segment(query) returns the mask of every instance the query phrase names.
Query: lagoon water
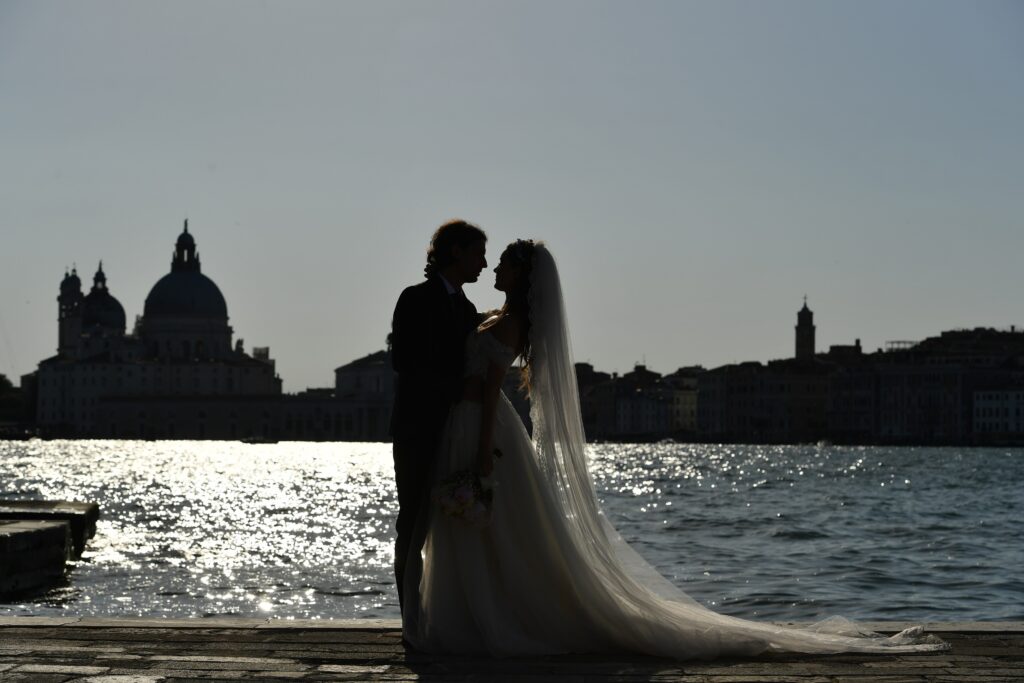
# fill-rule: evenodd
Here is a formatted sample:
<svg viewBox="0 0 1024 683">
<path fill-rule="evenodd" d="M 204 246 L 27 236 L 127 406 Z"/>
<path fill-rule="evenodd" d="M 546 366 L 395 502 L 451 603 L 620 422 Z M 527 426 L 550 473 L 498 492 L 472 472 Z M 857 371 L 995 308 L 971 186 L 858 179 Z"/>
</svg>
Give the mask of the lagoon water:
<svg viewBox="0 0 1024 683">
<path fill-rule="evenodd" d="M 1024 619 L 1024 449 L 749 446 L 693 444 L 603 444 L 590 447 L 594 483 L 609 519 L 646 559 L 692 596 L 718 611 L 747 618 L 809 620 L 837 614 L 856 619 L 959 620 Z M 30 599 L 0 606 L 0 615 L 197 617 L 226 615 L 287 618 L 399 617 L 391 575 L 393 524 L 396 508 L 389 443 L 285 443 L 252 446 L 234 442 L 56 441 L 0 442 L 0 495 L 7 498 L 82 500 L 101 504 L 98 532 L 64 584 Z"/>
</svg>

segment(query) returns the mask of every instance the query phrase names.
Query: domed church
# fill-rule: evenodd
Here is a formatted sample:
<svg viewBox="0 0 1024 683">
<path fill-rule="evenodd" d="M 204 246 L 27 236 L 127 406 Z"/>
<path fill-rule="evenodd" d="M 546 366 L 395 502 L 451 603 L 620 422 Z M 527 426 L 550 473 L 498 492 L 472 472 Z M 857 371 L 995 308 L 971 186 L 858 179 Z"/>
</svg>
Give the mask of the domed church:
<svg viewBox="0 0 1024 683">
<path fill-rule="evenodd" d="M 225 358 L 231 353 L 231 329 L 228 325 L 227 304 L 219 288 L 212 280 L 201 272 L 201 265 L 194 238 L 188 231 L 188 223 L 186 219 L 184 230 L 178 237 L 171 265 L 171 272 L 161 278 L 151 289 L 145 301 L 141 334 L 153 356 L 163 358 Z"/>
<path fill-rule="evenodd" d="M 244 351 L 241 338 L 233 345 L 226 300 L 216 283 L 202 272 L 199 253 L 187 220 L 176 242 L 169 272 L 153 285 L 131 332 L 126 334 L 126 311 L 108 287 L 107 278 L 101 261 L 88 294 L 84 294 L 76 267 L 65 273 L 58 292 L 58 354 L 41 362 L 36 373 L 37 424 L 44 435 L 149 438 L 257 438 L 273 431 L 270 421 L 281 394 L 281 381 L 267 347 Z"/>
</svg>

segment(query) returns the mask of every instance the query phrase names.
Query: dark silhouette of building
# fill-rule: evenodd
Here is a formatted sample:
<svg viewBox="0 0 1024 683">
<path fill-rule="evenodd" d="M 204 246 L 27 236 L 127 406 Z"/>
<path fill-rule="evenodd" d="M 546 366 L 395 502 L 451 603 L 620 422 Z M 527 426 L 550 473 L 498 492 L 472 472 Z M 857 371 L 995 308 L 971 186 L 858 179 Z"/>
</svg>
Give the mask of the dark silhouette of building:
<svg viewBox="0 0 1024 683">
<path fill-rule="evenodd" d="M 663 376 L 641 364 L 635 365 L 633 370 L 620 376 L 596 371 L 590 363 L 577 363 L 575 367 L 580 394 L 580 403 L 585 433 L 589 440 L 648 441 L 673 436 L 687 436 L 687 425 L 695 423 L 695 377 L 690 375 L 701 368 L 684 368 L 669 376 Z"/>
<path fill-rule="evenodd" d="M 852 443 L 935 444 L 985 444 L 1024 443 L 1024 432 L 1014 417 L 1018 407 L 1014 397 L 1024 389 L 1024 334 L 1014 328 L 1008 330 L 976 329 L 947 331 L 918 343 L 891 342 L 885 350 L 866 356 L 861 364 L 845 366 L 831 378 L 830 431 L 837 441 Z"/>
<path fill-rule="evenodd" d="M 798 312 L 798 322 L 796 326 L 795 345 L 795 357 L 799 360 L 806 360 L 813 359 L 815 355 L 815 326 L 813 323 L 813 313 L 807 306 L 806 298 L 805 296 L 803 308 Z"/>
<path fill-rule="evenodd" d="M 14 387 L 11 381 L 4 375 L 0 373 L 0 439 L 20 438 L 24 436 L 29 426 L 29 414 L 26 404 L 26 394 L 25 387 Z"/>
<path fill-rule="evenodd" d="M 698 434 L 698 390 L 699 378 L 706 370 L 700 366 L 681 367 L 675 372 L 665 376 L 662 380 L 671 393 L 672 400 L 670 420 L 670 431 L 673 438 L 691 440 L 695 439 Z"/>
<path fill-rule="evenodd" d="M 795 358 L 764 363 L 751 362 L 725 366 L 701 374 L 698 389 L 699 436 L 702 440 L 793 443 L 826 441 L 857 444 L 975 444 L 1024 443 L 1024 434 L 1015 415 L 1024 409 L 1016 399 L 1024 389 L 1024 335 L 1013 327 L 1008 331 L 984 329 L 949 331 L 921 342 L 891 342 L 885 351 L 864 354 L 859 339 L 852 345 L 830 346 L 828 353 L 814 353 L 813 314 L 805 304 L 798 314 Z"/>
<path fill-rule="evenodd" d="M 158 280 L 146 298 L 143 316 L 138 317 L 131 333 L 126 333 L 126 311 L 110 291 L 101 261 L 88 294 L 83 294 L 77 268 L 65 273 L 58 295 L 58 354 L 40 362 L 34 377 L 24 378 L 34 387 L 37 431 L 46 436 L 159 438 L 236 438 L 269 434 L 273 427 L 273 405 L 281 396 L 281 382 L 267 348 L 256 348 L 251 355 L 243 350 L 242 339 L 233 344 L 226 303 L 217 285 L 201 271 L 199 256 L 186 222 L 173 251 L 170 273 Z"/>
<path fill-rule="evenodd" d="M 767 362 L 746 362 L 719 367 L 703 373 L 698 381 L 698 434 L 702 440 L 759 443 L 788 443 L 815 442 L 827 437 L 826 407 L 828 392 L 828 377 L 843 357 L 859 353 L 859 342 L 853 347 L 832 347 L 828 354 L 815 354 L 815 329 L 812 312 L 804 299 L 803 307 L 798 312 L 798 323 L 795 329 L 795 358 Z"/>
</svg>

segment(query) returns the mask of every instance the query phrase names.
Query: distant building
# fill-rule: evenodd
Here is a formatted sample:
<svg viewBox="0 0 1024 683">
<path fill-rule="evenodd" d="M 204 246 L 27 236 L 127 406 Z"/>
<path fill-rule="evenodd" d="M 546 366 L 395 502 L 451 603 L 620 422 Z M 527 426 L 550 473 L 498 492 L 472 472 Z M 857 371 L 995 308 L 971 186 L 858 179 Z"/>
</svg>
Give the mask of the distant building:
<svg viewBox="0 0 1024 683">
<path fill-rule="evenodd" d="M 878 374 L 871 362 L 871 357 L 862 353 L 859 339 L 854 347 L 832 347 L 831 354 L 839 361 L 829 375 L 828 398 L 826 413 L 828 438 L 836 443 L 859 444 L 872 443 L 878 433 L 878 415 L 879 387 Z"/>
<path fill-rule="evenodd" d="M 635 365 L 633 370 L 620 376 L 596 371 L 590 363 L 577 363 L 575 367 L 580 395 L 580 404 L 585 434 L 588 440 L 622 440 L 645 441 L 667 437 L 675 431 L 674 412 L 677 407 L 677 395 L 688 394 L 681 377 L 671 382 L 642 364 Z"/>
<path fill-rule="evenodd" d="M 706 440 L 758 442 L 812 442 L 823 439 L 837 443 L 864 444 L 985 444 L 1024 443 L 1024 429 L 1008 417 L 1017 411 L 1016 391 L 1024 391 L 1024 335 L 1013 327 L 1008 331 L 984 329 L 949 331 L 921 342 L 891 342 L 883 353 L 864 354 L 860 344 L 832 346 L 827 353 L 808 355 L 813 346 L 813 317 L 806 305 L 798 314 L 796 358 L 767 364 L 743 363 L 714 369 L 702 375 L 699 384 L 699 436 Z"/>
<path fill-rule="evenodd" d="M 972 430 L 978 442 L 997 444 L 1004 442 L 1017 444 L 1021 442 L 1021 438 L 1024 433 L 1024 389 L 996 391 L 975 391 L 973 397 Z"/>
<path fill-rule="evenodd" d="M 580 398 L 581 416 L 585 435 L 589 441 L 609 439 L 614 432 L 615 414 L 615 390 L 611 374 L 594 370 L 593 364 L 583 362 L 574 364 Z"/>
<path fill-rule="evenodd" d="M 813 323 L 813 313 L 807 306 L 806 298 L 805 296 L 803 308 L 798 312 L 798 322 L 796 327 L 795 344 L 795 358 L 799 360 L 809 360 L 814 358 L 815 354 L 815 326 Z"/>
<path fill-rule="evenodd" d="M 101 262 L 88 294 L 83 295 L 76 269 L 64 275 L 58 298 L 58 354 L 40 362 L 34 378 L 28 378 L 35 391 L 37 428 L 44 436 L 174 438 L 233 438 L 272 432 L 272 412 L 267 408 L 281 393 L 281 382 L 267 348 L 254 350 L 253 356 L 244 352 L 241 340 L 233 345 L 226 303 L 217 285 L 201 271 L 199 255 L 187 223 L 177 240 L 169 272 L 153 286 L 131 333 L 126 333 L 126 316 L 121 303 L 111 294 Z"/>
<path fill-rule="evenodd" d="M 388 352 L 381 350 L 350 362 L 335 369 L 335 398 L 340 404 L 344 430 L 338 436 L 348 439 L 357 438 L 361 440 L 388 440 L 391 409 L 394 396 L 395 376 Z"/>
<path fill-rule="evenodd" d="M 672 394 L 670 388 L 661 382 L 662 375 L 650 370 L 644 364 L 637 364 L 631 372 L 623 374 L 616 382 L 615 401 L 615 427 L 614 438 L 622 440 L 650 440 L 664 437 L 671 430 Z"/>
<path fill-rule="evenodd" d="M 828 379 L 841 355 L 855 353 L 847 347 L 833 347 L 829 354 L 820 356 L 815 353 L 815 329 L 812 313 L 805 300 L 795 329 L 795 358 L 766 363 L 747 362 L 719 367 L 701 374 L 698 381 L 698 434 L 702 440 L 733 442 L 768 443 L 817 442 L 827 436 L 826 408 L 828 393 Z"/>
<path fill-rule="evenodd" d="M 1004 423 L 1011 431 L 996 431 L 975 427 L 987 423 L 984 418 L 978 418 L 975 401 L 983 396 L 984 407 L 994 407 L 989 404 L 997 393 L 1008 396 L 1024 388 L 1024 333 L 1012 328 L 1008 332 L 986 328 L 947 331 L 918 343 L 889 345 L 890 350 L 872 355 L 870 369 L 877 381 L 876 430 L 872 440 L 887 443 L 930 444 L 977 444 L 1013 442 L 1024 443 L 1024 430 L 1012 431 L 1011 423 Z"/>
<path fill-rule="evenodd" d="M 25 402 L 26 392 L 24 387 L 20 388 L 14 387 L 10 380 L 0 373 L 0 439 L 17 438 L 24 436 L 27 426 L 27 419 Z"/>
<path fill-rule="evenodd" d="M 390 401 L 394 395 L 395 375 L 388 352 L 381 350 L 352 361 L 335 369 L 335 393 L 338 398 L 356 396 L 365 398 L 376 397 Z"/>
<path fill-rule="evenodd" d="M 824 438 L 826 431 L 825 411 L 829 365 L 814 359 L 807 361 L 792 359 L 767 363 L 749 362 L 715 368 L 704 373 L 699 377 L 698 430 L 702 440 L 727 442 L 770 443 L 814 442 Z"/>
<path fill-rule="evenodd" d="M 669 430 L 674 437 L 682 439 L 692 439 L 697 436 L 698 428 L 698 385 L 699 377 L 706 371 L 700 366 L 692 366 L 678 369 L 677 371 L 664 377 L 663 381 L 671 397 L 671 404 L 669 422 Z"/>
</svg>

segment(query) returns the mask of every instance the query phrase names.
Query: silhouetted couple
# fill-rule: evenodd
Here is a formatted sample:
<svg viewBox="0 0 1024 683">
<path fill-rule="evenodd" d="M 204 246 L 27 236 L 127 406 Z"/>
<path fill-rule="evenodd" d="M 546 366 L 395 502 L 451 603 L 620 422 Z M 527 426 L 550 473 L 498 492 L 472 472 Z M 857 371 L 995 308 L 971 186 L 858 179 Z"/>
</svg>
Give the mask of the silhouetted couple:
<svg viewBox="0 0 1024 683">
<path fill-rule="evenodd" d="M 487 267 L 485 232 L 465 221 L 451 221 L 436 230 L 427 253 L 426 280 L 401 292 L 392 320 L 391 353 L 398 380 L 392 422 L 399 507 L 394 565 L 406 640 L 413 648 L 428 652 L 506 656 L 583 652 L 630 652 L 684 659 L 757 654 L 765 651 L 828 652 L 915 652 L 945 649 L 945 644 L 915 628 L 889 638 L 862 633 L 849 621 L 834 619 L 811 631 L 727 617 L 708 610 L 670 583 L 629 547 L 601 513 L 589 473 L 575 374 L 559 277 L 554 258 L 543 242 L 516 239 L 503 250 L 494 274 L 494 286 L 506 296 L 502 308 L 480 316 L 462 290 Z M 500 388 L 516 358 L 529 391 L 533 439 Z"/>
</svg>

